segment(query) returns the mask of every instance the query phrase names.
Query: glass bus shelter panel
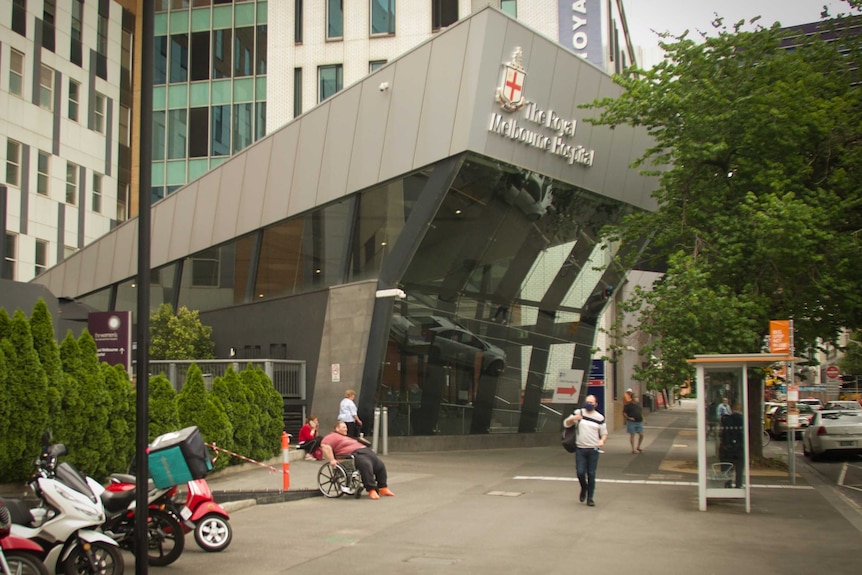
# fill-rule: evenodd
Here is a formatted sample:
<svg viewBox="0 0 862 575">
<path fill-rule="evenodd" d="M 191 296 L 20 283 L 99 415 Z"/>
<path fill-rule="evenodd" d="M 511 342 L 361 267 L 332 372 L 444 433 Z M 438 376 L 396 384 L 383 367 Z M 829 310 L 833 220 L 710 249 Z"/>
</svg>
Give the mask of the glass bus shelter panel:
<svg viewBox="0 0 862 575">
<path fill-rule="evenodd" d="M 707 486 L 710 497 L 741 497 L 739 490 L 747 483 L 745 459 L 745 384 L 743 376 L 743 368 L 704 368 L 706 424 L 706 454 Z M 717 493 L 713 490 L 723 490 Z"/>
</svg>

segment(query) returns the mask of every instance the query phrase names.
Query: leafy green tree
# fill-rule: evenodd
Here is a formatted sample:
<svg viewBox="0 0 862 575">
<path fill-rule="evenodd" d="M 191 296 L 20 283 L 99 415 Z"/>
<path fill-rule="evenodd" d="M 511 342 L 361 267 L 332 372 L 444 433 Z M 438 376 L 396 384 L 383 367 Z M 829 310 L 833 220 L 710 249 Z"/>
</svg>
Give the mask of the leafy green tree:
<svg viewBox="0 0 862 575">
<path fill-rule="evenodd" d="M 108 429 L 112 442 L 112 448 L 104 454 L 105 460 L 105 466 L 110 473 L 126 470 L 134 455 L 135 447 L 135 403 L 130 380 L 123 366 L 119 365 L 112 366 L 105 363 L 99 363 L 108 399 Z"/>
<path fill-rule="evenodd" d="M 206 389 L 201 370 L 196 364 L 192 364 L 187 373 L 185 383 L 177 397 L 177 405 L 180 423 L 183 428 L 194 425 L 198 427 L 205 442 L 214 444 L 224 449 L 233 450 L 232 442 L 233 430 L 221 402 L 218 398 L 210 396 Z M 218 457 L 214 469 L 220 469 L 226 467 L 229 463 L 229 457 Z"/>
<path fill-rule="evenodd" d="M 858 145 L 862 123 L 862 101 L 856 82 L 859 74 L 847 62 L 859 62 L 859 36 L 841 38 L 842 54 L 834 44 L 813 39 L 791 51 L 781 48 L 785 33 L 777 27 L 745 31 L 743 21 L 728 28 L 717 18 L 715 35 L 694 40 L 686 36 L 662 35 L 666 60 L 651 70 L 630 70 L 614 79 L 625 89 L 621 97 L 601 99 L 592 105 L 601 111 L 596 124 L 644 126 L 654 140 L 637 165 L 660 177 L 656 211 L 631 215 L 620 227 L 606 232 L 606 238 L 630 244 L 649 237 L 652 255 L 669 263 L 668 271 L 652 296 L 637 293 L 627 309 L 638 313 L 633 325 L 654 337 L 643 360 L 650 366 L 636 374 L 655 386 L 667 385 L 667 377 L 680 378 L 693 372 L 683 361 L 695 353 L 759 352 L 770 319 L 794 318 L 797 350 L 815 349 L 819 341 L 833 342 L 844 327 L 855 328 L 862 323 L 862 279 L 856 270 L 860 247 L 856 232 L 862 228 L 862 148 Z"/>
<path fill-rule="evenodd" d="M 95 342 L 86 329 L 76 341 L 70 333 L 61 344 L 60 353 L 67 380 L 65 390 L 67 395 L 64 399 L 64 431 L 62 435 L 55 430 L 55 438 L 67 445 L 69 452 L 67 460 L 73 463 L 84 473 L 98 479 L 106 477 L 109 472 L 105 455 L 113 450 L 113 442 L 108 427 L 109 403 L 103 376 L 98 360 Z"/>
<path fill-rule="evenodd" d="M 150 442 L 158 436 L 181 428 L 179 415 L 177 409 L 177 393 L 167 377 L 162 374 L 158 374 L 149 378 L 149 424 L 148 429 Z"/>
<path fill-rule="evenodd" d="M 234 451 L 247 457 L 251 457 L 254 437 L 259 431 L 256 425 L 256 418 L 251 417 L 251 406 L 246 388 L 241 379 L 232 366 L 229 366 L 224 376 L 215 378 L 212 388 L 212 396 L 220 400 L 233 429 L 232 445 Z"/>
<path fill-rule="evenodd" d="M 194 360 L 209 359 L 214 357 L 214 344 L 211 340 L 212 328 L 201 323 L 198 311 L 191 311 L 182 305 L 175 315 L 170 304 L 165 303 L 160 305 L 158 309 L 150 318 L 150 358 L 156 360 Z"/>
<path fill-rule="evenodd" d="M 61 397 L 63 385 L 63 374 L 58 345 L 55 337 L 52 317 L 44 300 L 39 298 L 30 317 L 30 325 L 36 351 L 46 375 L 48 384 L 48 402 L 49 416 L 52 421 L 56 420 L 61 414 Z"/>
<path fill-rule="evenodd" d="M 0 449 L 6 453 L 9 460 L 9 467 L 0 468 L 0 482 L 8 482 L 24 480 L 32 471 L 32 461 L 41 451 L 41 436 L 50 425 L 48 406 L 48 387 L 46 377 L 33 344 L 33 340 L 28 320 L 22 311 L 17 310 L 11 320 L 8 337 L 0 341 L 0 346 L 6 358 L 7 374 L 4 395 L 10 409 L 7 433 L 0 440 Z"/>
<path fill-rule="evenodd" d="M 251 416 L 258 431 L 254 436 L 250 457 L 255 460 L 264 461 L 273 455 L 273 448 L 270 437 L 273 424 L 273 418 L 267 406 L 267 399 L 268 395 L 264 381 L 250 364 L 240 372 L 240 378 L 245 388 L 250 405 Z"/>
<path fill-rule="evenodd" d="M 272 381 L 260 367 L 253 367 L 249 365 L 245 371 L 251 371 L 257 377 L 264 392 L 262 409 L 269 415 L 269 424 L 261 430 L 263 437 L 263 447 L 270 457 L 278 453 L 282 434 L 284 430 L 284 415 L 283 396 L 276 390 Z"/>
</svg>

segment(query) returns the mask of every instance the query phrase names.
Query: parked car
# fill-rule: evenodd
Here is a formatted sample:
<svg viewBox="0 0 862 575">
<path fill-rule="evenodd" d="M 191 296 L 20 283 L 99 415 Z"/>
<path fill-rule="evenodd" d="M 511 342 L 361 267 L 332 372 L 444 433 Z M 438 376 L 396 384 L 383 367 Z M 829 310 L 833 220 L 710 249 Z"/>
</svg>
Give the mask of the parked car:
<svg viewBox="0 0 862 575">
<path fill-rule="evenodd" d="M 440 327 L 429 330 L 433 333 L 429 351 L 429 361 L 436 363 L 451 363 L 462 367 L 471 368 L 476 365 L 476 356 L 481 353 L 481 366 L 482 372 L 497 376 L 504 372 L 506 364 L 506 353 L 500 348 L 466 330 L 459 327 Z"/>
<path fill-rule="evenodd" d="M 803 453 L 814 460 L 826 453 L 838 452 L 845 453 L 862 453 L 862 410 L 850 409 L 842 409 L 838 410 L 824 410 L 815 412 L 811 423 L 803 435 Z"/>
<path fill-rule="evenodd" d="M 773 437 L 782 438 L 786 436 L 788 432 L 787 420 L 788 420 L 787 406 L 782 406 L 775 411 L 772 417 L 770 430 Z M 799 425 L 796 432 L 797 435 L 801 434 L 809 425 L 815 411 L 811 406 L 803 403 L 798 403 L 797 406 L 799 414 L 798 419 Z"/>
<path fill-rule="evenodd" d="M 833 401 L 827 402 L 826 406 L 824 406 L 824 410 L 858 410 L 862 411 L 862 406 L 858 401 L 837 400 Z"/>
<path fill-rule="evenodd" d="M 821 400 L 816 398 L 802 398 L 796 403 L 799 405 L 805 404 L 811 406 L 815 410 L 820 410 L 823 406 Z"/>
<path fill-rule="evenodd" d="M 773 416 L 777 410 L 781 407 L 786 406 L 786 403 L 771 402 L 767 402 L 764 407 L 763 424 L 763 429 L 771 434 L 771 430 L 772 420 Z"/>
</svg>

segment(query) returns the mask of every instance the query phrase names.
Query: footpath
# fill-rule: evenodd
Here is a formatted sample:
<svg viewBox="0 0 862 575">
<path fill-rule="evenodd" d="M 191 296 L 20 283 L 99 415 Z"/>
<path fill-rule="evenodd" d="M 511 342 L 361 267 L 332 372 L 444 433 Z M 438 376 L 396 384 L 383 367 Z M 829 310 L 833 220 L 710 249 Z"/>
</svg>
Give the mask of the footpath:
<svg viewBox="0 0 862 575">
<path fill-rule="evenodd" d="M 578 503 L 573 458 L 557 444 L 546 447 L 415 453 L 397 452 L 383 456 L 396 497 L 372 501 L 368 497 L 328 499 L 316 495 L 319 462 L 301 461 L 301 452 L 292 456 L 290 490 L 298 500 L 263 505 L 255 504 L 257 492 L 281 490 L 281 475 L 261 468 L 214 474 L 208 479 L 217 496 L 236 495 L 230 512 L 235 538 L 230 548 L 216 557 L 189 546 L 176 564 L 176 573 L 217 575 L 247 569 L 259 574 L 380 573 L 463 573 L 473 575 L 534 572 L 569 574 L 585 561 L 607 574 L 774 573 L 806 575 L 812 571 L 838 574 L 858 572 L 858 550 L 862 544 L 862 514 L 837 489 L 801 464 L 794 485 L 785 471 L 753 471 L 751 513 L 746 513 L 743 500 L 710 500 L 706 513 L 697 509 L 695 413 L 691 403 L 648 414 L 643 454 L 632 454 L 625 430 L 613 431 L 599 462 L 596 508 Z M 787 445 L 776 441 L 767 448 L 779 456 Z"/>
</svg>

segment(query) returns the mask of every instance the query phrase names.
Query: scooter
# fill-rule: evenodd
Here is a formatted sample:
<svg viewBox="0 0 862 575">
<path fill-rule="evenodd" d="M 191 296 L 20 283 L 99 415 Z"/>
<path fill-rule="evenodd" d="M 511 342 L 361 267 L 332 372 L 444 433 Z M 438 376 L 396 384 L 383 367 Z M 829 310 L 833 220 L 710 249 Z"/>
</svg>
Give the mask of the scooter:
<svg viewBox="0 0 862 575">
<path fill-rule="evenodd" d="M 157 489 L 152 481 L 148 479 L 148 517 L 147 521 L 148 539 L 147 562 L 153 566 L 166 566 L 176 561 L 180 556 L 184 548 L 185 535 L 181 523 L 169 510 L 172 498 L 176 491 L 176 486 L 166 489 Z M 130 481 L 121 484 L 113 480 L 98 494 L 106 510 L 107 518 L 102 527 L 103 532 L 110 536 L 123 548 L 134 552 L 136 484 L 134 476 L 129 476 Z"/>
<path fill-rule="evenodd" d="M 41 559 L 42 549 L 38 544 L 23 538 L 11 535 L 11 518 L 9 510 L 0 498 L 0 575 L 50 575 Z"/>
<path fill-rule="evenodd" d="M 95 490 L 100 488 L 97 482 L 83 476 L 76 468 L 65 462 L 57 464 L 58 458 L 68 453 L 64 444 L 45 445 L 35 464 L 36 469 L 28 484 L 41 503 L 39 507 L 31 510 L 21 502 L 7 501 L 9 506 L 16 502 L 17 514 L 13 509 L 11 535 L 32 541 L 41 548 L 41 559 L 50 572 L 85 575 L 122 575 L 124 571 L 124 561 L 116 541 L 96 530 L 105 520 L 105 510 Z"/>
<path fill-rule="evenodd" d="M 214 500 L 206 479 L 190 480 L 187 484 L 187 494 L 184 502 L 180 502 L 176 494 L 176 485 L 172 489 L 169 502 L 164 509 L 181 521 L 182 529 L 185 533 L 193 531 L 196 542 L 201 549 L 210 552 L 220 552 L 230 545 L 232 538 L 232 530 L 227 511 Z M 134 487 L 136 479 L 134 475 L 126 474 L 112 474 L 107 490 L 117 492 L 124 491 Z"/>
</svg>

